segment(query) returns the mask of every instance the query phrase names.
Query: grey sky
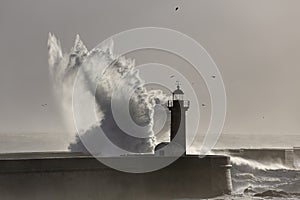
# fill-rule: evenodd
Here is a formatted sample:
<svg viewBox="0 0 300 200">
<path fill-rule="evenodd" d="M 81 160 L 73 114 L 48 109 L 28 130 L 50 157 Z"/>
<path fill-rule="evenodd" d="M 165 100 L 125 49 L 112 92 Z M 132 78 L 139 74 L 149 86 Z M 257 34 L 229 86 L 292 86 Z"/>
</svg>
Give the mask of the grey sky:
<svg viewBox="0 0 300 200">
<path fill-rule="evenodd" d="M 219 0 L 159 1 L 134 0 L 120 1 L 102 1 L 60 0 L 42 1 L 26 0 L 22 1 L 10 0 L 1 0 L 0 5 L 0 92 L 1 96 L 0 111 L 0 132 L 60 132 L 65 130 L 55 103 L 48 74 L 47 49 L 47 42 L 48 32 L 54 33 L 61 40 L 64 50 L 68 51 L 75 38 L 75 34 L 79 33 L 89 49 L 113 34 L 132 28 L 147 26 L 154 26 L 170 28 L 184 33 L 194 38 L 206 48 L 219 67 L 224 79 L 228 100 L 228 110 L 224 133 L 240 133 L 244 134 L 261 133 L 291 134 L 300 132 L 300 94 L 298 89 L 300 84 L 300 30 L 299 26 L 300 12 L 300 0 L 231 0 L 223 1 Z M 48 104 L 47 108 L 41 107 L 44 103 Z M 179 10 L 175 12 L 175 6 L 179 6 Z"/>
</svg>

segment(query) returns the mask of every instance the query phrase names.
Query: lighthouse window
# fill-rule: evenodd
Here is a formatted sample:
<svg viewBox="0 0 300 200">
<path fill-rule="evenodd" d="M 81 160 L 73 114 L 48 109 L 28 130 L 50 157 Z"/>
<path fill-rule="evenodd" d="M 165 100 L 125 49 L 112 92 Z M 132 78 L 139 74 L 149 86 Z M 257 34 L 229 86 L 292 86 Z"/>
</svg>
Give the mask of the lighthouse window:
<svg viewBox="0 0 300 200">
<path fill-rule="evenodd" d="M 183 100 L 183 95 L 179 94 L 174 94 L 174 100 Z"/>
</svg>

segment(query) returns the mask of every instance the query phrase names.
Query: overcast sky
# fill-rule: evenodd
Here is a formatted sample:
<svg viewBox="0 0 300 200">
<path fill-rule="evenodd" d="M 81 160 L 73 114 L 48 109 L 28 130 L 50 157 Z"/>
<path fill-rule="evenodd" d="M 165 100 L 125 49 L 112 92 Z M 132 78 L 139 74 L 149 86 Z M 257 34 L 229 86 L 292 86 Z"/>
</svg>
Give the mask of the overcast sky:
<svg viewBox="0 0 300 200">
<path fill-rule="evenodd" d="M 37 0 L 1 0 L 0 6 L 0 132 L 61 132 L 65 129 L 54 100 L 48 69 L 48 60 L 47 44 L 48 32 L 52 32 L 60 38 L 65 52 L 70 49 L 78 32 L 86 45 L 90 49 L 109 36 L 131 28 L 150 26 L 164 27 L 174 29 L 189 35 L 205 47 L 219 67 L 225 83 L 228 101 L 228 111 L 224 129 L 224 133 L 230 133 L 251 134 L 255 133 L 291 134 L 300 132 L 300 93 L 299 89 L 300 81 L 300 29 L 299 25 L 300 13 L 300 1 L 296 0 L 214 0 L 164 1 L 156 0 L 148 1 L 144 0 L 110 1 L 53 0 L 49 1 Z M 49 105 L 45 108 L 40 105 L 45 103 Z M 175 11 L 177 5 L 179 10 Z"/>
</svg>

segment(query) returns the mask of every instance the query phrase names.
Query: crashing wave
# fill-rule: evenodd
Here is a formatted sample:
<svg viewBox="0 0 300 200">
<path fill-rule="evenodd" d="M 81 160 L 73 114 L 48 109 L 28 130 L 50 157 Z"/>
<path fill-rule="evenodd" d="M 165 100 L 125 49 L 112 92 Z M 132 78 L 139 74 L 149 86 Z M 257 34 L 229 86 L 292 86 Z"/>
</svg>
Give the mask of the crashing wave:
<svg viewBox="0 0 300 200">
<path fill-rule="evenodd" d="M 232 163 L 235 165 L 240 166 L 247 166 L 253 169 L 262 170 L 270 170 L 285 169 L 289 169 L 289 168 L 285 166 L 280 163 L 272 163 L 266 164 L 253 160 L 243 158 L 239 157 L 231 156 L 230 158 Z"/>
<path fill-rule="evenodd" d="M 124 150 L 136 153 L 142 153 L 153 152 L 156 142 L 153 131 L 153 127 L 156 120 L 154 118 L 155 108 L 157 104 L 165 104 L 168 97 L 158 90 L 148 91 L 144 86 L 144 81 L 140 78 L 137 68 L 136 70 L 134 60 L 127 59 L 123 56 L 117 56 L 113 54 L 113 45 L 112 41 L 101 47 L 93 49 L 89 51 L 77 34 L 75 43 L 70 52 L 71 53 L 63 53 L 59 40 L 50 32 L 48 41 L 49 61 L 50 74 L 53 80 L 58 99 L 62 104 L 64 118 L 70 129 L 74 132 L 73 115 L 71 106 L 72 104 L 72 94 L 74 82 L 79 68 L 82 69 L 83 77 L 77 78 L 76 81 L 80 81 L 81 91 L 81 95 L 87 98 L 93 98 L 96 100 L 97 114 L 99 120 L 99 124 L 87 124 L 84 130 L 79 130 L 81 137 L 88 138 L 93 142 L 93 135 L 97 134 L 95 127 L 101 127 L 104 131 L 107 137 L 116 145 Z M 149 127 L 142 135 L 148 136 L 141 138 L 131 136 L 123 132 L 118 126 L 114 119 L 111 109 L 111 100 L 113 91 L 117 88 L 121 88 L 121 92 L 117 99 L 118 103 L 123 104 L 122 92 L 125 92 L 133 86 L 137 88 L 132 95 L 130 101 L 129 106 L 131 117 L 136 124 Z M 73 151 L 87 151 L 81 142 L 80 137 L 77 136 L 74 142 L 70 144 L 69 149 Z M 91 85 L 97 85 L 97 92 L 91 91 Z M 95 75 L 100 73 L 100 78 Z"/>
</svg>

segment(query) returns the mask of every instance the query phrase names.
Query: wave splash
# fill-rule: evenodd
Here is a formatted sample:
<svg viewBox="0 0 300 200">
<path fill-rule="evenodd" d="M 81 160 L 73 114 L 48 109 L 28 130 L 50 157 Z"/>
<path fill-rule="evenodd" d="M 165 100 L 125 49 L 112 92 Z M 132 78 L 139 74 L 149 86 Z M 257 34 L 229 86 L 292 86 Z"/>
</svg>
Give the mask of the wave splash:
<svg viewBox="0 0 300 200">
<path fill-rule="evenodd" d="M 79 90 L 82 97 L 95 99 L 97 111 L 97 116 L 100 121 L 96 124 L 85 124 L 83 130 L 79 130 L 80 137 L 84 138 L 92 142 L 97 134 L 97 128 L 101 127 L 104 131 L 107 137 L 116 145 L 122 149 L 135 153 L 146 153 L 153 152 L 156 144 L 156 140 L 153 129 L 159 115 L 155 115 L 157 104 L 164 105 L 169 97 L 159 90 L 147 90 L 141 78 L 137 69 L 135 69 L 135 62 L 131 59 L 127 59 L 123 56 L 118 56 L 113 54 L 113 42 L 111 41 L 101 47 L 93 49 L 89 51 L 77 34 L 74 46 L 69 53 L 64 53 L 59 40 L 53 34 L 49 33 L 48 43 L 49 61 L 49 68 L 58 101 L 61 102 L 63 116 L 70 131 L 74 131 L 74 126 L 72 108 L 72 94 L 74 81 L 80 81 L 79 86 Z M 134 122 L 139 125 L 148 128 L 144 129 L 143 138 L 135 137 L 128 135 L 121 130 L 114 119 L 111 109 L 111 100 L 113 91 L 117 88 L 121 88 L 121 93 L 117 97 L 117 103 L 123 104 L 122 92 L 127 93 L 132 87 L 137 88 L 132 94 L 129 105 L 130 114 Z M 86 149 L 77 135 L 68 148 L 72 151 L 86 151 Z M 110 148 L 105 144 L 98 144 L 102 141 L 97 141 L 94 145 L 104 146 L 102 148 Z M 79 69 L 82 69 L 83 74 L 76 78 Z M 96 84 L 97 89 L 95 94 L 91 89 Z M 100 73 L 100 77 L 95 75 Z M 85 102 L 82 102 L 83 107 Z M 167 132 L 170 130 L 163 130 Z"/>
<path fill-rule="evenodd" d="M 263 163 L 253 160 L 247 159 L 240 157 L 230 156 L 230 157 L 232 164 L 236 165 L 237 166 L 247 166 L 252 169 L 259 170 L 264 170 L 264 171 L 269 170 L 288 169 L 292 169 L 288 167 L 283 165 L 280 161 L 276 163 L 272 162 Z"/>
<path fill-rule="evenodd" d="M 233 165 L 232 172 L 232 179 L 233 183 L 234 193 L 243 196 L 239 199 L 244 199 L 256 197 L 260 197 L 272 199 L 282 198 L 289 199 L 298 199 L 300 192 L 299 188 L 300 184 L 300 171 L 294 168 L 290 168 L 282 164 L 283 163 L 279 160 L 276 162 L 266 162 L 262 163 L 254 160 L 245 159 L 240 157 L 231 156 L 231 160 Z"/>
<path fill-rule="evenodd" d="M 230 155 L 230 153 L 226 151 L 221 152 L 215 151 L 210 154 L 217 155 L 224 155 L 229 156 L 232 164 L 231 174 L 232 176 L 233 192 L 231 195 L 222 197 L 223 199 L 240 200 L 245 200 L 259 198 L 266 198 L 274 200 L 281 199 L 298 200 L 300 196 L 300 170 L 296 167 L 294 168 L 284 165 L 282 160 L 272 158 L 264 160 L 257 161 L 257 160 L 248 159 L 234 155 Z M 295 160 L 296 163 L 300 161 Z M 215 198 L 217 199 L 221 197 Z"/>
</svg>

